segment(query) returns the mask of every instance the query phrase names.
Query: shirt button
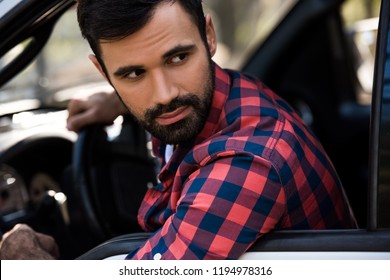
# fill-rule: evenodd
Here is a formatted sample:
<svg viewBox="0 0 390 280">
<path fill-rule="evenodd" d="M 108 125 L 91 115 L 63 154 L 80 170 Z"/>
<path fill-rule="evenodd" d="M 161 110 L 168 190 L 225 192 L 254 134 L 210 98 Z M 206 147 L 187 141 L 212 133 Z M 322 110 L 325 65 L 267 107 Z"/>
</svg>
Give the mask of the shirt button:
<svg viewBox="0 0 390 280">
<path fill-rule="evenodd" d="M 155 260 L 161 260 L 162 256 L 160 253 L 158 253 L 154 255 L 153 258 Z"/>
</svg>

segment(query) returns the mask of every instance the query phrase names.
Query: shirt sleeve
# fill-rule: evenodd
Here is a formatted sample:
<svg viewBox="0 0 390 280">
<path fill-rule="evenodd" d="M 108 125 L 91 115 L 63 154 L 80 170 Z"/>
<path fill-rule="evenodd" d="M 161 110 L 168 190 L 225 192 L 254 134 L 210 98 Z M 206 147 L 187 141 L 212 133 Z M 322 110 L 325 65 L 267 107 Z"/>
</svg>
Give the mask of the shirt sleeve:
<svg viewBox="0 0 390 280">
<path fill-rule="evenodd" d="M 196 170 L 184 183 L 182 192 L 177 204 L 176 210 L 144 245 L 136 251 L 129 254 L 127 259 L 238 259 L 261 235 L 270 231 L 276 227 L 285 210 L 285 195 L 278 174 L 271 164 L 262 158 L 247 154 L 240 154 L 232 156 L 219 157 L 215 160 Z"/>
</svg>

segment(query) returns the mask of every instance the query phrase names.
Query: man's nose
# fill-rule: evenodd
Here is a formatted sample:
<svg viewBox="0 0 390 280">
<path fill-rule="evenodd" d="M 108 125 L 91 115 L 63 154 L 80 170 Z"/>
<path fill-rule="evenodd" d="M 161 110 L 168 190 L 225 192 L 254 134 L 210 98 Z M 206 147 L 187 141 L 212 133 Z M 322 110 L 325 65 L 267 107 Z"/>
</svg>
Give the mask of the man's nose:
<svg viewBox="0 0 390 280">
<path fill-rule="evenodd" d="M 156 70 L 153 74 L 152 83 L 154 96 L 154 100 L 155 104 L 159 104 L 166 105 L 168 104 L 179 95 L 179 90 L 177 86 L 175 84 L 172 77 L 167 73 L 161 70 Z"/>
</svg>

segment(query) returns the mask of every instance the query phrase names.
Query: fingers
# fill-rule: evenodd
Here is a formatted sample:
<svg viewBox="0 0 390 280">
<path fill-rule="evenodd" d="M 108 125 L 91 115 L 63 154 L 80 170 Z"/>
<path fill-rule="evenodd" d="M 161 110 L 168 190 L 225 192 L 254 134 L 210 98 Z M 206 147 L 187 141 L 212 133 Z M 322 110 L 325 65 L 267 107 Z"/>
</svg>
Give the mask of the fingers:
<svg viewBox="0 0 390 280">
<path fill-rule="evenodd" d="M 0 259 L 5 260 L 51 260 L 57 258 L 59 255 L 57 246 L 53 238 L 45 235 L 36 233 L 35 231 L 28 226 L 23 224 L 20 224 L 15 226 L 12 230 L 4 234 L 0 247 Z"/>
<path fill-rule="evenodd" d="M 76 99 L 74 99 L 70 101 L 68 105 L 68 112 L 70 117 L 75 115 L 86 110 L 88 108 L 88 104 L 87 104 L 86 100 Z"/>
<path fill-rule="evenodd" d="M 71 131 L 78 132 L 84 127 L 91 124 L 98 122 L 98 118 L 96 115 L 96 111 L 93 109 L 89 109 L 84 111 L 80 111 L 77 113 L 73 113 L 73 115 L 69 115 L 68 119 L 67 120 L 67 129 Z"/>
<path fill-rule="evenodd" d="M 112 124 L 116 117 L 127 112 L 127 108 L 123 105 L 118 96 L 114 93 L 105 93 L 101 92 L 90 96 L 85 100 L 81 100 L 75 99 L 70 101 L 68 107 L 68 111 L 69 115 L 67 121 L 67 128 L 72 131 L 78 132 L 83 127 L 90 124 L 97 123 L 108 124 Z"/>
<path fill-rule="evenodd" d="M 90 119 L 88 111 L 89 106 L 88 105 L 87 101 L 83 100 L 74 99 L 69 102 L 68 107 L 68 111 L 67 128 L 68 130 L 78 132 L 82 126 L 88 125 L 91 120 Z"/>
<path fill-rule="evenodd" d="M 44 251 L 48 253 L 55 258 L 59 258 L 59 249 L 53 237 L 51 237 L 51 236 L 39 233 L 36 233 L 37 238 L 39 242 L 40 246 L 43 250 Z"/>
</svg>

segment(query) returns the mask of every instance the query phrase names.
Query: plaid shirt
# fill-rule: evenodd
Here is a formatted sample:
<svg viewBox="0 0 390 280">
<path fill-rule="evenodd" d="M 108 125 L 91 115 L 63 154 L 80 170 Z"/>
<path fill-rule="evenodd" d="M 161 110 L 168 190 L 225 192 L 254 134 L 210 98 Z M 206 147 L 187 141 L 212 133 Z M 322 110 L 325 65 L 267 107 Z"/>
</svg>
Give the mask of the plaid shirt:
<svg viewBox="0 0 390 280">
<path fill-rule="evenodd" d="M 319 142 L 303 123 L 297 114 L 279 97 L 257 80 L 230 70 L 223 70 L 216 65 L 216 86 L 208 119 L 202 131 L 192 143 L 176 147 L 171 159 L 162 167 L 159 177 L 161 183 L 148 191 L 140 208 L 138 220 L 145 231 L 156 231 L 140 249 L 127 255 L 127 259 L 237 259 L 261 236 L 275 229 L 315 229 L 350 228 L 356 226 L 336 172 Z M 166 145 L 154 139 L 154 150 L 163 158 Z"/>
</svg>

